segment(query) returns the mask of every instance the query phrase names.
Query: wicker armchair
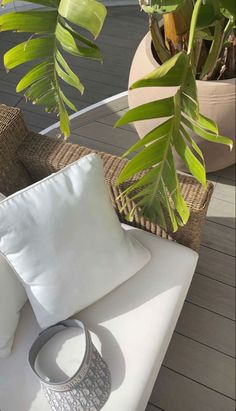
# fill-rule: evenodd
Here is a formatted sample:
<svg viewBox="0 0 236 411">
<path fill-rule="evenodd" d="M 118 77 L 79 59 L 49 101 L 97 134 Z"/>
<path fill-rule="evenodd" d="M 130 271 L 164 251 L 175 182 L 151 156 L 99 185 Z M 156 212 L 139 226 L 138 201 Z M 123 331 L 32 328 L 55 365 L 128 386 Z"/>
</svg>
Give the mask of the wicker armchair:
<svg viewBox="0 0 236 411">
<path fill-rule="evenodd" d="M 68 164 L 93 151 L 93 150 L 77 145 L 64 142 L 34 133 L 28 130 L 21 113 L 20 110 L 3 105 L 0 105 L 0 190 L 3 194 L 8 195 L 29 185 L 64 167 Z M 202 230 L 204 223 L 208 206 L 213 190 L 213 183 L 208 183 L 205 191 L 192 177 L 180 174 L 179 177 L 182 193 L 191 211 L 189 220 L 186 226 L 180 229 L 175 234 L 170 231 L 166 232 L 157 225 L 151 223 L 143 218 L 140 218 L 136 215 L 132 225 L 153 233 L 162 237 L 174 240 L 195 250 L 199 250 Z M 122 198 L 116 199 L 120 193 L 120 189 L 114 184 L 117 176 L 127 160 L 105 153 L 100 152 L 104 165 L 104 170 L 109 189 L 112 202 L 121 222 L 127 222 L 125 218 L 132 206 L 132 202 L 121 212 L 123 205 Z"/>
</svg>

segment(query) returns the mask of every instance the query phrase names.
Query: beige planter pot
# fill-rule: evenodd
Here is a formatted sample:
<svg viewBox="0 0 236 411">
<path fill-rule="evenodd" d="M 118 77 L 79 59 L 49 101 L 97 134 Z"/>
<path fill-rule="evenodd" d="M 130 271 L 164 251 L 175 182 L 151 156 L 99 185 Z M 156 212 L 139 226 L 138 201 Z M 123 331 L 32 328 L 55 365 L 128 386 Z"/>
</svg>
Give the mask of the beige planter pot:
<svg viewBox="0 0 236 411">
<path fill-rule="evenodd" d="M 235 109 L 236 105 L 235 84 L 235 78 L 230 80 L 212 81 L 197 81 L 198 92 L 200 105 L 200 110 L 202 114 L 214 120 L 218 125 L 220 134 L 228 137 L 235 141 Z M 235 148 L 231 153 L 228 147 L 218 144 L 208 142 L 195 135 L 194 137 L 204 155 L 206 163 L 207 172 L 210 172 L 222 169 L 235 163 Z M 137 50 L 133 60 L 130 72 L 129 85 L 146 75 L 155 69 L 158 65 L 152 54 L 151 47 L 151 38 L 149 32 L 141 42 Z M 176 87 L 153 87 L 149 88 L 145 88 L 129 91 L 129 107 L 133 108 L 142 104 L 159 99 L 171 96 L 175 93 Z M 163 118 L 159 120 L 148 120 L 136 122 L 135 125 L 140 138 L 144 137 L 148 132 L 162 122 Z M 178 170 L 186 170 L 180 158 L 175 154 L 176 162 Z"/>
</svg>

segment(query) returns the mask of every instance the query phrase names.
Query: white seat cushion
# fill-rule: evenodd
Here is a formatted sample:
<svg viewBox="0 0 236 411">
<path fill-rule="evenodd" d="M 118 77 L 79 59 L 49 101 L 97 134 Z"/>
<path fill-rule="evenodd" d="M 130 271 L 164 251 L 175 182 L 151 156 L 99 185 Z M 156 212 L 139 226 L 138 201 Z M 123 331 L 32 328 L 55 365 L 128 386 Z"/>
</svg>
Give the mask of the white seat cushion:
<svg viewBox="0 0 236 411">
<path fill-rule="evenodd" d="M 10 355 L 15 333 L 19 319 L 21 309 L 25 303 L 27 299 L 26 293 L 23 287 L 17 278 L 12 268 L 1 254 L 0 251 L 0 358 L 6 357 Z M 4 200 L 5 196 L 0 193 L 0 202 Z"/>
<path fill-rule="evenodd" d="M 180 312 L 196 266 L 198 255 L 192 250 L 167 240 L 163 240 L 143 231 L 125 226 L 133 236 L 151 251 L 152 256 L 151 260 L 143 269 L 105 297 L 84 310 L 77 317 L 85 323 L 92 332 L 95 345 L 100 349 L 109 366 L 112 376 L 112 393 L 103 411 L 144 411 Z M 49 407 L 40 388 L 39 382 L 32 372 L 27 362 L 29 348 L 40 330 L 28 302 L 23 310 L 19 327 L 18 327 L 11 357 L 0 360 L 0 399 L 1 409 L 5 411 L 50 411 Z"/>
</svg>

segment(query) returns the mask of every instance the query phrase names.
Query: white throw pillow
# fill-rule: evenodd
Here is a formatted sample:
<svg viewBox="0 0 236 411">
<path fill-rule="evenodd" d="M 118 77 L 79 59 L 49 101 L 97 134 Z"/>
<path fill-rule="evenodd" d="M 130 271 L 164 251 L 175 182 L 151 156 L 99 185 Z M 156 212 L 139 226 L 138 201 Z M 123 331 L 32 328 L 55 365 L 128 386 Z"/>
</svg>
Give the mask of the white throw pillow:
<svg viewBox="0 0 236 411">
<path fill-rule="evenodd" d="M 98 155 L 90 154 L 60 171 L 29 187 L 9 197 L 0 204 L 0 251 L 4 253 L 22 280 L 38 321 L 41 327 L 47 327 L 61 320 L 65 319 L 96 301 L 130 278 L 150 260 L 150 252 L 126 232 L 122 228 L 110 201 L 103 173 L 102 161 Z"/>
<path fill-rule="evenodd" d="M 10 355 L 15 333 L 19 319 L 19 313 L 27 298 L 24 288 L 16 277 L 14 271 L 4 257 L 0 254 L 0 358 L 4 358 Z M 5 197 L 0 192 L 0 203 Z"/>
</svg>

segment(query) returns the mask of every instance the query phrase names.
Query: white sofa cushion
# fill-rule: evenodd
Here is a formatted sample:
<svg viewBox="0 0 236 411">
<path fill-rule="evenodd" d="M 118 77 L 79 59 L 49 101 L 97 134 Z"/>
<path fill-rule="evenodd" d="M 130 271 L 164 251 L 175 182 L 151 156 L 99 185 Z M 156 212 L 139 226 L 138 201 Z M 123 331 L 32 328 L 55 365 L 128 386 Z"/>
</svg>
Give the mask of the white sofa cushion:
<svg viewBox="0 0 236 411">
<path fill-rule="evenodd" d="M 38 321 L 41 327 L 47 327 L 70 316 L 98 300 L 140 270 L 150 260 L 150 252 L 143 247 L 140 243 L 123 230 L 117 217 L 110 200 L 103 173 L 102 161 L 98 155 L 90 154 L 56 173 L 9 197 L 0 203 L 0 250 L 7 258 L 18 274 L 22 281 Z"/>
<path fill-rule="evenodd" d="M 0 253 L 0 357 L 2 358 L 6 357 L 10 355 L 15 333 L 19 319 L 19 313 L 21 309 L 26 301 L 27 297 L 25 291 L 23 287 L 16 277 L 14 272 L 12 268 L 6 260 Z M 5 196 L 0 193 L 0 202 L 4 200 Z"/>
<path fill-rule="evenodd" d="M 170 241 L 161 239 L 144 231 L 125 226 L 133 236 L 151 251 L 152 257 L 150 261 L 141 271 L 100 300 L 75 316 L 83 321 L 92 332 L 94 343 L 101 352 L 110 369 L 112 377 L 112 389 L 111 396 L 102 411 L 144 411 L 180 312 L 196 266 L 198 256 L 194 251 Z M 27 362 L 28 351 L 40 330 L 28 303 L 24 309 L 16 335 L 13 354 L 7 360 L 0 360 L 0 400 L 1 408 L 5 411 L 51 411 L 41 389 L 39 381 L 32 372 Z M 58 356 L 68 353 L 63 343 Z M 71 347 L 76 346 L 75 340 L 71 340 Z M 77 352 L 73 351 L 74 358 Z"/>
</svg>

